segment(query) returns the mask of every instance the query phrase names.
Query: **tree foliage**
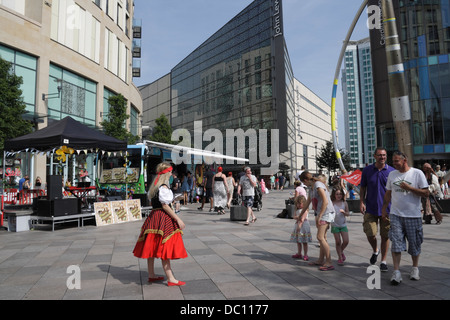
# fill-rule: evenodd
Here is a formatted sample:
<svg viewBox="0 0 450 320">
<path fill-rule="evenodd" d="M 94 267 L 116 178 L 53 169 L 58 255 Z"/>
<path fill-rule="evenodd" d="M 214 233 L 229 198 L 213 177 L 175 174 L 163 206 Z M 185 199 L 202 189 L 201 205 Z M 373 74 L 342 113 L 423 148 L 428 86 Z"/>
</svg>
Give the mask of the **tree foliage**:
<svg viewBox="0 0 450 320">
<path fill-rule="evenodd" d="M 169 144 L 174 142 L 171 139 L 172 134 L 173 130 L 171 126 L 170 125 L 168 118 L 163 113 L 160 117 L 155 120 L 156 124 L 151 135 L 150 134 L 149 139 L 156 142 L 167 143 Z"/>
<path fill-rule="evenodd" d="M 135 136 L 129 132 L 126 126 L 126 120 L 130 117 L 127 113 L 127 102 L 123 95 L 119 94 L 119 95 L 112 96 L 108 99 L 108 103 L 110 106 L 108 114 L 106 119 L 99 124 L 103 127 L 105 134 L 113 137 L 120 140 L 127 141 L 129 145 L 136 143 L 139 139 L 139 137 Z"/>
<path fill-rule="evenodd" d="M 334 146 L 332 141 L 327 141 L 325 145 L 321 147 L 320 151 L 316 158 L 317 166 L 321 169 L 327 169 L 329 174 L 332 172 L 339 171 L 340 169 L 339 163 L 337 159 L 335 149 L 334 151 Z M 347 169 L 350 165 L 350 158 L 349 154 L 340 149 L 340 151 L 344 165 Z"/>
<path fill-rule="evenodd" d="M 0 150 L 4 151 L 4 141 L 28 134 L 32 132 L 32 125 L 30 121 L 23 120 L 22 116 L 26 111 L 26 106 L 23 100 L 21 86 L 23 82 L 22 77 L 15 75 L 12 71 L 12 64 L 0 57 Z"/>
</svg>

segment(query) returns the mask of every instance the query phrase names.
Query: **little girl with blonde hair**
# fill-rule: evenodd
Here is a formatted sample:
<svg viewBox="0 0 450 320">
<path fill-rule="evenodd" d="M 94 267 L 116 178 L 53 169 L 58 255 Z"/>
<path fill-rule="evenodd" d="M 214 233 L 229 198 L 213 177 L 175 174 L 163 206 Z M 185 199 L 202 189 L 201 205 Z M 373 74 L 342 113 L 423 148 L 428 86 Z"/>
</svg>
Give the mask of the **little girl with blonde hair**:
<svg viewBox="0 0 450 320">
<path fill-rule="evenodd" d="M 303 195 L 299 195 L 294 199 L 294 203 L 296 207 L 296 212 L 292 219 L 296 220 L 293 232 L 292 232 L 290 241 L 297 243 L 297 253 L 291 257 L 297 259 L 302 259 L 305 261 L 309 260 L 307 253 L 308 253 L 308 242 L 312 242 L 312 238 L 311 234 L 310 225 L 308 219 L 308 212 L 306 211 L 302 217 L 300 214 L 306 201 L 306 199 Z M 304 254 L 302 257 L 302 248 Z"/>
</svg>

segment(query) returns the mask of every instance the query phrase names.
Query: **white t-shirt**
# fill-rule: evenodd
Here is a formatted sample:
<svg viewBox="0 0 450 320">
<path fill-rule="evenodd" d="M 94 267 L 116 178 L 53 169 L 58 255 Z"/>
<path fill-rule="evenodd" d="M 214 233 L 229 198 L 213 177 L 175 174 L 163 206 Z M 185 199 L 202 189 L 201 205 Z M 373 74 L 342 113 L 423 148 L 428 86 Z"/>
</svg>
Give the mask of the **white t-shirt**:
<svg viewBox="0 0 450 320">
<path fill-rule="evenodd" d="M 415 168 L 410 168 L 407 172 L 401 173 L 397 170 L 393 171 L 389 174 L 386 186 L 386 189 L 391 191 L 391 208 L 390 213 L 402 217 L 421 218 L 421 197 L 414 194 L 399 187 L 402 182 L 406 182 L 415 188 L 422 189 L 428 189 L 428 184 L 426 178 L 423 172 Z"/>
<path fill-rule="evenodd" d="M 308 213 L 307 211 L 304 215 L 305 219 L 304 217 L 304 221 L 308 221 Z M 302 210 L 303 209 L 297 209 L 296 211 L 296 215 L 299 216 Z"/>
<path fill-rule="evenodd" d="M 335 214 L 336 214 L 333 224 L 332 222 L 332 226 L 339 227 L 337 228 L 342 228 L 346 226 L 346 216 L 340 211 L 341 209 L 345 211 L 346 207 L 346 202 L 342 201 L 339 202 L 341 203 L 337 202 L 333 203 L 334 208 L 335 210 Z"/>
<path fill-rule="evenodd" d="M 323 205 L 323 201 L 321 196 L 319 195 L 318 190 L 319 188 L 324 190 L 327 200 L 328 203 L 323 215 L 322 218 L 323 221 L 332 222 L 334 221 L 335 215 L 334 207 L 332 202 L 330 196 L 328 189 L 325 184 L 324 184 L 320 181 L 316 181 L 313 188 L 310 191 L 311 199 L 317 199 L 317 207 L 315 211 L 315 212 L 318 216 L 320 212 Z"/>
<path fill-rule="evenodd" d="M 240 182 L 242 189 L 242 196 L 254 196 L 255 194 L 254 188 L 249 179 L 246 175 L 245 175 L 240 178 Z M 251 175 L 251 178 L 254 183 L 258 182 L 257 181 L 256 177 L 253 175 Z"/>
</svg>

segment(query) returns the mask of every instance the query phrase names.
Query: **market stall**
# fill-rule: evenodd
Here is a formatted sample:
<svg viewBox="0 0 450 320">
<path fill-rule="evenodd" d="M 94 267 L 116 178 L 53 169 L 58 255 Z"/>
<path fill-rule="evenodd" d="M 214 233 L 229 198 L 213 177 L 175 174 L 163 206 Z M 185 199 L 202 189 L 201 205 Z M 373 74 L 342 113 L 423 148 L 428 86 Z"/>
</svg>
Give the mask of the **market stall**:
<svg viewBox="0 0 450 320">
<path fill-rule="evenodd" d="M 4 160 L 9 156 L 21 153 L 28 153 L 46 155 L 52 160 L 55 153 L 61 161 L 66 160 L 66 156 L 83 153 L 116 152 L 124 151 L 128 148 L 126 141 L 122 141 L 106 135 L 77 121 L 70 117 L 67 117 L 61 120 L 53 122 L 43 129 L 34 132 L 5 142 Z M 64 215 L 64 212 L 54 212 L 55 208 L 63 208 L 67 207 L 60 201 L 64 201 L 61 177 L 53 174 L 51 165 L 49 173 L 47 169 L 47 188 L 45 191 L 36 193 L 42 202 L 39 208 L 48 208 L 49 212 L 38 212 L 38 215 L 49 216 Z M 84 190 L 80 193 L 78 189 L 71 190 L 67 190 L 72 193 L 77 193 L 78 198 L 88 193 Z M 14 201 L 11 191 L 5 189 L 2 185 L 2 194 L 10 195 L 11 201 Z M 29 204 L 29 196 L 20 199 L 28 199 L 26 202 L 22 200 L 17 204 Z M 3 160 L 3 172 L 6 172 L 5 163 L 7 162 Z M 0 222 L 3 226 L 3 213 Z M 96 191 L 89 187 L 89 191 Z M 81 213 L 79 208 L 76 213 Z M 2 213 L 3 211 L 3 200 L 2 202 Z M 55 204 L 56 200 L 58 203 L 57 207 Z"/>
</svg>

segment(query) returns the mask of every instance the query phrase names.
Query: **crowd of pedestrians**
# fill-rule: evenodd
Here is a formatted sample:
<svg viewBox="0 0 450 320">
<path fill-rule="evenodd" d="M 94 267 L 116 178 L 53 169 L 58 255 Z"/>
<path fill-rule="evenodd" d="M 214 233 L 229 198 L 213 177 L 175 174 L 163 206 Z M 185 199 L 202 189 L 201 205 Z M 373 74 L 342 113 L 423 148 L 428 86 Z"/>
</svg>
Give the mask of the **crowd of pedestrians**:
<svg viewBox="0 0 450 320">
<path fill-rule="evenodd" d="M 423 238 L 423 223 L 429 223 L 433 215 L 438 225 L 442 222 L 442 216 L 437 199 L 444 199 L 442 183 L 438 183 L 439 178 L 444 179 L 446 174 L 438 165 L 435 172 L 429 163 L 424 164 L 422 170 L 411 167 L 406 156 L 401 151 L 394 151 L 392 159 L 393 166 L 387 165 L 387 153 L 385 148 L 377 148 L 374 153 L 374 163 L 363 168 L 359 192 L 359 205 L 363 218 L 362 230 L 365 234 L 371 251 L 368 261 L 373 265 L 381 259 L 380 268 L 382 272 L 388 271 L 387 257 L 390 249 L 394 266 L 390 284 L 397 285 L 403 281 L 399 270 L 402 252 L 407 251 L 411 257 L 412 266 L 409 278 L 413 280 L 419 280 L 419 260 Z M 294 215 L 295 224 L 290 240 L 297 243 L 297 251 L 292 257 L 296 259 L 310 260 L 307 254 L 308 244 L 311 240 L 311 230 L 308 221 L 308 211 L 311 204 L 314 211 L 317 239 L 320 246 L 319 258 L 309 264 L 318 266 L 321 271 L 335 270 L 331 260 L 330 247 L 327 241 L 326 233 L 330 228 L 334 238 L 338 265 L 343 265 L 346 260 L 345 251 L 350 242 L 346 219 L 350 214 L 346 198 L 350 198 L 343 183 L 334 183 L 330 189 L 326 184 L 326 178 L 322 175 L 314 176 L 307 171 L 302 171 L 296 182 L 294 200 L 296 211 Z M 305 187 L 310 190 L 306 197 Z"/>
<path fill-rule="evenodd" d="M 420 280 L 419 261 L 423 239 L 423 221 L 428 224 L 433 214 L 438 225 L 442 222 L 442 215 L 439 211 L 437 199 L 443 199 L 442 185 L 438 181 L 445 178 L 447 173 L 443 172 L 436 166 L 436 173 L 428 163 L 424 164 L 422 170 L 411 167 L 405 154 L 399 151 L 395 151 L 392 158 L 393 168 L 387 164 L 387 153 L 385 148 L 377 148 L 374 153 L 374 163 L 365 167 L 361 175 L 359 208 L 363 216 L 362 230 L 365 234 L 371 251 L 369 262 L 374 266 L 380 257 L 380 270 L 384 272 L 388 271 L 387 256 L 390 247 L 393 262 L 392 285 L 399 285 L 402 281 L 400 266 L 402 252 L 407 251 L 412 261 L 410 280 Z M 345 186 L 341 183 L 336 183 L 329 189 L 325 175 L 313 176 L 310 172 L 303 170 L 296 177 L 294 198 L 295 212 L 293 216 L 294 226 L 290 240 L 297 244 L 297 252 L 291 257 L 306 261 L 324 271 L 334 271 L 331 250 L 327 238 L 328 229 L 334 235 L 337 265 L 344 265 L 346 259 L 345 250 L 349 246 L 350 238 L 346 222 L 350 214 Z M 185 225 L 178 215 L 180 198 L 185 204 L 190 199 L 189 194 L 195 187 L 189 172 L 181 182 L 169 164 L 161 164 L 158 168 L 158 174 L 151 186 L 149 193 L 153 209 L 143 224 L 134 252 L 136 256 L 148 260 L 149 282 L 160 281 L 165 278 L 155 275 L 153 266 L 155 258 L 162 258 L 163 268 L 170 286 L 184 285 L 185 283 L 176 279 L 171 271 L 170 260 L 187 257 L 181 235 Z M 199 210 L 203 210 L 207 198 L 210 203 L 210 210 L 223 214 L 225 208 L 229 207 L 235 191 L 242 197 L 242 205 L 247 209 L 247 218 L 244 225 L 256 222 L 257 218 L 253 210 L 255 195 L 255 189 L 261 182 L 253 175 L 250 167 L 245 167 L 235 180 L 231 174 L 225 175 L 219 166 L 216 173 L 211 168 L 204 176 L 201 193 L 203 199 Z M 314 223 L 316 230 L 316 235 L 320 248 L 318 260 L 309 261 L 308 244 L 312 242 L 312 232 L 308 217 L 311 206 L 314 212 Z M 283 190 L 285 178 L 281 175 L 273 175 L 270 181 L 270 189 Z"/>
</svg>

